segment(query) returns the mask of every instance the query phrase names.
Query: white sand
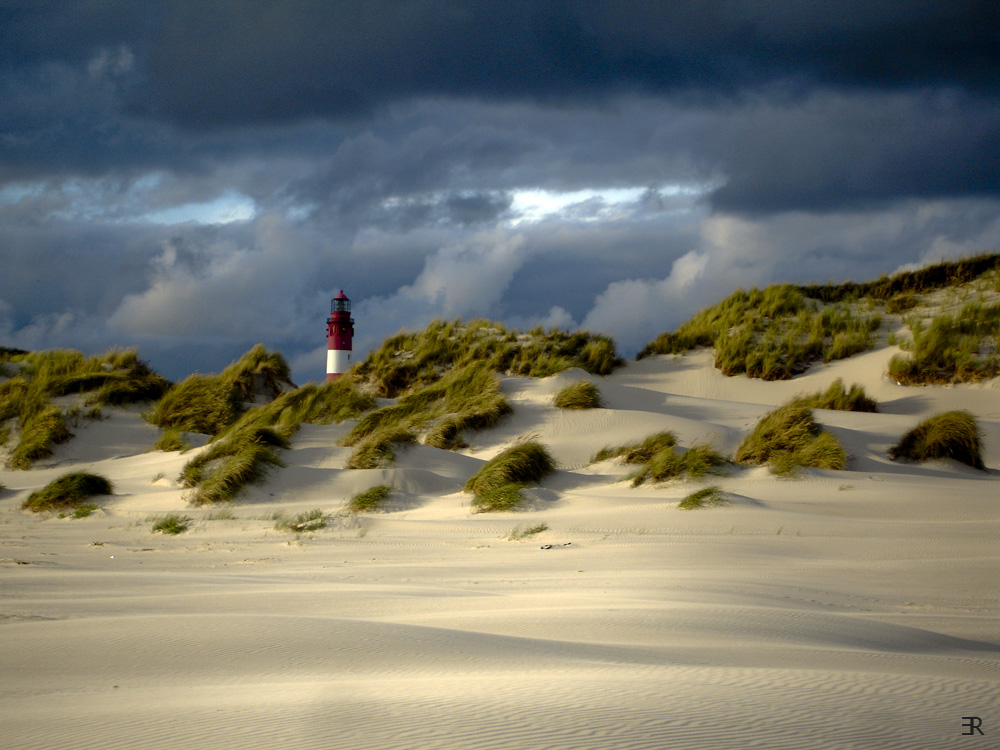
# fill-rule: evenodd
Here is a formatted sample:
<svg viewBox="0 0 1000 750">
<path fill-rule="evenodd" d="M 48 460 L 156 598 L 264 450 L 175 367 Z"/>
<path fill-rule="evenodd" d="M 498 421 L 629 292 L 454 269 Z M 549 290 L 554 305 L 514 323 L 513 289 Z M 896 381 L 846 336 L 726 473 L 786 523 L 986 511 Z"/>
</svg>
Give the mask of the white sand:
<svg viewBox="0 0 1000 750">
<path fill-rule="evenodd" d="M 564 413 L 549 406 L 553 393 L 579 371 L 544 380 L 503 379 L 516 413 L 498 428 L 472 436 L 476 447 L 467 456 L 421 447 L 404 452 L 392 470 L 344 471 L 347 450 L 334 444 L 350 425 L 302 428 L 283 468 L 232 508 L 235 519 L 208 520 L 213 509 L 190 509 L 174 480 L 189 455 L 144 452 L 158 434 L 132 410 L 86 427 L 50 461 L 29 472 L 0 473 L 0 748 L 31 748 L 485 748 L 901 748 L 1000 748 L 1000 386 L 905 389 L 883 379 L 888 348 L 777 383 L 723 377 L 706 354 L 644 359 L 599 382 L 609 409 Z M 734 500 L 726 507 L 684 512 L 675 505 L 703 482 L 631 488 L 613 461 L 587 466 L 593 452 L 667 428 L 677 432 L 682 446 L 705 439 L 730 452 L 764 412 L 795 394 L 823 389 L 837 376 L 865 385 L 884 411 L 876 415 L 817 411 L 853 457 L 848 471 L 808 471 L 796 480 L 779 480 L 763 469 L 738 469 L 714 479 Z M 460 486 L 483 461 L 524 433 L 536 433 L 564 468 L 534 492 L 531 511 L 473 516 Z M 913 465 L 888 462 L 884 452 L 904 431 L 929 414 L 952 408 L 970 408 L 985 427 L 987 474 L 947 462 Z M 98 471 L 115 481 L 118 493 L 86 520 L 39 517 L 18 510 L 28 493 L 70 469 Z M 388 512 L 334 519 L 329 528 L 298 539 L 275 530 L 271 514 L 321 509 L 335 515 L 352 494 L 383 481 L 399 489 Z M 150 533 L 151 517 L 177 511 L 196 519 L 189 532 L 173 537 Z M 984 735 L 963 736 L 965 716 L 980 716 Z M 510 532 L 545 523 L 549 530 L 515 541 Z"/>
</svg>

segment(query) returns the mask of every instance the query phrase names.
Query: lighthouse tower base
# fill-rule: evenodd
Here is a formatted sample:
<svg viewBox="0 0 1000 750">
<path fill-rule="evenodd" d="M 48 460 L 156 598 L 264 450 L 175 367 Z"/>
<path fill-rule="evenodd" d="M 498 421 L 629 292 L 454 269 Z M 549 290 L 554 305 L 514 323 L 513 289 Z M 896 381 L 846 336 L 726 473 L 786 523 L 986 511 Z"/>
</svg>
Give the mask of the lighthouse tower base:
<svg viewBox="0 0 1000 750">
<path fill-rule="evenodd" d="M 327 369 L 326 380 L 329 381 L 334 379 L 349 369 L 351 365 L 351 351 L 347 350 L 328 350 L 327 355 Z"/>
</svg>

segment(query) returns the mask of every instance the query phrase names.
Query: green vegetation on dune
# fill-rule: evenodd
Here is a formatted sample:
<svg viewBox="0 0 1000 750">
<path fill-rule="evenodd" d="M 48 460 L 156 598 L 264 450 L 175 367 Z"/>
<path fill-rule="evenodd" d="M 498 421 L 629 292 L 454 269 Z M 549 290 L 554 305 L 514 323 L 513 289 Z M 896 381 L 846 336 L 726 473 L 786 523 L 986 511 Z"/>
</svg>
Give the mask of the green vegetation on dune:
<svg viewBox="0 0 1000 750">
<path fill-rule="evenodd" d="M 809 395 L 796 397 L 791 403 L 814 409 L 823 409 L 874 413 L 878 411 L 877 402 L 867 395 L 863 387 L 854 383 L 847 391 L 842 381 L 839 377 L 829 387 L 826 391 L 822 391 Z"/>
<path fill-rule="evenodd" d="M 250 408 L 216 435 L 208 447 L 185 465 L 180 479 L 185 486 L 195 488 L 190 502 L 197 505 L 232 501 L 247 485 L 262 481 L 271 468 L 284 465 L 277 450 L 290 448 L 290 440 L 302 423 L 327 424 L 354 417 L 375 406 L 374 400 L 356 390 L 353 380 L 347 375 L 321 385 L 310 384 L 281 394 L 271 402 Z"/>
<path fill-rule="evenodd" d="M 811 467 L 825 469 L 843 469 L 847 467 L 847 454 L 833 434 L 821 428 L 815 419 L 810 408 L 800 403 L 792 402 L 770 412 L 762 417 L 754 429 L 739 446 L 734 458 L 735 462 L 750 465 L 768 464 L 773 473 L 785 476 L 794 475 L 800 467 Z"/>
<path fill-rule="evenodd" d="M 385 484 L 372 487 L 352 497 L 348 504 L 348 510 L 353 513 L 357 513 L 377 510 L 389 496 L 394 488 Z"/>
<path fill-rule="evenodd" d="M 0 429 L 6 437 L 5 444 L 16 435 L 16 442 L 7 460 L 9 468 L 28 469 L 35 462 L 52 454 L 52 447 L 73 437 L 66 420 L 69 413 L 81 414 L 79 407 L 64 408 L 53 404 L 53 398 L 79 395 L 90 409 L 82 416 L 99 419 L 101 405 L 120 405 L 159 398 L 169 387 L 169 382 L 149 369 L 133 349 L 114 349 L 104 354 L 89 357 L 74 350 L 57 350 L 23 353 L 6 353 L 4 357 L 13 375 L 0 384 Z"/>
<path fill-rule="evenodd" d="M 709 486 L 688 495 L 678 505 L 678 509 L 685 510 L 692 510 L 725 505 L 727 502 L 720 487 L 716 486 Z"/>
<path fill-rule="evenodd" d="M 393 397 L 435 382 L 447 371 L 476 364 L 502 374 L 544 377 L 576 366 L 593 374 L 607 375 L 622 363 L 610 338 L 585 332 L 544 331 L 539 327 L 524 334 L 487 320 L 456 321 L 436 321 L 420 332 L 400 333 L 387 339 L 354 369 L 357 376 L 369 382 L 379 395 Z"/>
<path fill-rule="evenodd" d="M 229 434 L 226 438 L 213 443 L 185 465 L 181 475 L 183 485 L 196 489 L 189 501 L 194 505 L 199 505 L 231 501 L 248 485 L 262 481 L 269 468 L 284 465 L 275 448 L 289 448 L 289 442 L 279 432 L 267 427 L 250 426 L 243 430 Z"/>
<path fill-rule="evenodd" d="M 72 472 L 64 475 L 51 482 L 40 490 L 31 493 L 22 505 L 22 509 L 39 512 L 78 508 L 84 506 L 89 499 L 96 496 L 113 494 L 113 484 L 103 476 L 84 472 Z"/>
<path fill-rule="evenodd" d="M 808 297 L 827 302 L 835 302 L 868 298 L 885 302 L 897 297 L 897 304 L 902 300 L 905 306 L 907 295 L 921 294 L 940 289 L 969 283 L 1000 268 L 1000 254 L 983 254 L 953 261 L 941 262 L 917 270 L 897 273 L 890 277 L 884 276 L 872 282 L 846 282 L 839 284 L 819 284 L 800 286 L 800 291 Z"/>
<path fill-rule="evenodd" d="M 594 384 L 587 381 L 580 380 L 568 384 L 557 393 L 552 403 L 555 407 L 565 409 L 586 409 L 601 408 L 603 404 L 599 389 Z"/>
<path fill-rule="evenodd" d="M 927 327 L 918 319 L 911 320 L 909 326 L 913 337 L 912 356 L 895 355 L 889 365 L 889 375 L 902 385 L 940 384 L 979 381 L 1000 376 L 1000 355 L 997 348 L 1000 343 L 1000 304 L 984 305 L 977 303 L 970 303 L 963 306 L 957 316 L 944 315 L 934 318 Z"/>
<path fill-rule="evenodd" d="M 513 510 L 523 501 L 522 488 L 539 482 L 556 469 L 555 462 L 547 448 L 536 441 L 529 440 L 512 445 L 487 462 L 466 483 L 464 490 L 474 494 L 472 505 L 474 512 L 487 512 Z"/>
<path fill-rule="evenodd" d="M 474 429 L 484 429 L 496 425 L 512 408 L 500 392 L 496 374 L 481 363 L 472 363 L 448 372 L 435 382 L 405 394 L 396 403 L 365 414 L 341 443 L 355 448 L 347 468 L 373 468 L 390 464 L 394 456 L 394 446 L 414 442 L 422 432 L 425 443 L 434 447 L 453 449 L 464 446 L 463 431 Z"/>
<path fill-rule="evenodd" d="M 178 535 L 186 531 L 192 523 L 192 518 L 175 513 L 171 513 L 155 520 L 151 528 L 152 533 L 160 533 L 168 535 Z"/>
<path fill-rule="evenodd" d="M 682 353 L 696 347 L 715 346 L 715 367 L 728 376 L 741 374 L 766 380 L 789 379 L 815 362 L 842 359 L 869 348 L 882 319 L 878 315 L 856 313 L 846 302 L 820 309 L 818 302 L 807 298 L 797 287 L 786 284 L 748 292 L 739 290 L 718 304 L 701 311 L 675 331 L 662 334 L 640 351 L 639 358 L 655 354 Z"/>
<path fill-rule="evenodd" d="M 289 384 L 289 368 L 281 353 L 268 351 L 259 343 L 217 375 L 193 374 L 172 388 L 146 416 L 151 423 L 162 428 L 216 435 L 222 432 L 239 418 L 246 404 L 254 401 L 259 393 L 269 400 L 278 396 L 284 384 Z"/>
<path fill-rule="evenodd" d="M 191 445 L 185 441 L 181 435 L 181 431 L 174 428 L 165 431 L 156 442 L 153 447 L 154 450 L 158 450 L 166 452 L 177 451 L 183 452 L 190 449 Z"/>
<path fill-rule="evenodd" d="M 659 354 L 681 354 L 697 347 L 714 347 L 716 368 L 728 375 L 743 375 L 770 380 L 791 378 L 815 363 L 842 359 L 872 348 L 884 314 L 904 314 L 921 304 L 918 295 L 963 284 L 1000 291 L 1000 253 L 938 264 L 869 282 L 796 286 L 788 284 L 770 286 L 762 290 L 740 291 L 698 313 L 673 331 L 662 333 L 639 352 L 638 358 Z M 1000 376 L 1000 358 L 996 355 L 1000 313 L 996 307 L 971 304 L 954 319 L 943 315 L 925 327 L 918 319 L 911 322 L 914 338 L 914 356 L 895 358 L 889 373 L 902 384 L 965 382 Z"/>
<path fill-rule="evenodd" d="M 925 420 L 904 435 L 899 442 L 889 450 L 889 457 L 894 460 L 924 461 L 936 459 L 949 458 L 981 470 L 985 470 L 982 454 L 982 437 L 977 421 L 971 413 L 961 410 L 936 414 Z"/>
<path fill-rule="evenodd" d="M 682 454 L 674 450 L 677 444 L 676 437 L 672 432 L 661 432 L 649 436 L 639 443 L 610 448 L 604 448 L 593 457 L 592 462 L 602 461 L 611 458 L 620 458 L 623 463 L 639 466 L 630 476 L 634 487 L 647 481 L 660 482 L 676 478 L 699 478 L 709 474 L 719 473 L 726 464 L 726 459 L 707 444 L 694 444 Z"/>
</svg>

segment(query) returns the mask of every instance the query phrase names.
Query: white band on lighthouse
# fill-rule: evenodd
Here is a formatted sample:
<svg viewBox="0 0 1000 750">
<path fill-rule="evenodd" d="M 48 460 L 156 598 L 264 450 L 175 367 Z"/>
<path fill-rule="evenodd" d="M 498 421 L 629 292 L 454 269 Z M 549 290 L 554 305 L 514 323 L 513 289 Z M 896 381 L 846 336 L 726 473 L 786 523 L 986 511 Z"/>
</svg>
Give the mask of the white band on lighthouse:
<svg viewBox="0 0 1000 750">
<path fill-rule="evenodd" d="M 342 374 L 349 369 L 351 362 L 350 363 L 351 352 L 344 350 L 328 350 L 327 363 L 327 374 Z"/>
</svg>

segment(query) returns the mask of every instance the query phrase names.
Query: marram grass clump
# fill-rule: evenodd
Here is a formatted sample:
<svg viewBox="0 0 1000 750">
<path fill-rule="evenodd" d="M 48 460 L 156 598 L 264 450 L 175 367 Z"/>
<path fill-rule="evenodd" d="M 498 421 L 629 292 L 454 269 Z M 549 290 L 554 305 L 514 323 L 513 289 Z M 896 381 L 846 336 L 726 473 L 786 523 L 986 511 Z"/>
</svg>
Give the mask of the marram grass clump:
<svg viewBox="0 0 1000 750">
<path fill-rule="evenodd" d="M 379 348 L 355 367 L 357 375 L 369 383 L 379 395 L 393 398 L 435 382 L 451 370 L 479 364 L 493 372 L 534 377 L 545 377 L 576 366 L 595 375 L 606 375 L 622 364 L 612 340 L 608 337 L 583 331 L 569 332 L 553 329 L 546 331 L 539 327 L 527 332 L 517 331 L 487 320 L 455 321 L 433 321 L 424 331 L 400 333 L 385 340 Z"/>
<path fill-rule="evenodd" d="M 259 343 L 217 375 L 192 375 L 171 388 L 146 416 L 150 422 L 164 429 L 174 429 L 217 436 L 235 422 L 243 414 L 245 404 L 251 403 L 260 395 L 271 401 L 280 394 L 284 385 L 289 384 L 290 369 L 280 352 L 269 352 Z"/>
<path fill-rule="evenodd" d="M 942 315 L 934 318 L 927 327 L 918 317 L 909 322 L 912 335 L 911 356 L 897 355 L 890 360 L 888 371 L 891 378 L 903 385 L 943 384 L 965 382 L 976 382 L 1000 376 L 1000 357 L 997 353 L 996 343 L 1000 334 L 1000 304 L 984 305 L 974 302 L 965 305 L 956 317 Z"/>
<path fill-rule="evenodd" d="M 151 528 L 152 533 L 160 533 L 168 535 L 178 535 L 188 530 L 192 522 L 192 518 L 175 513 L 171 513 L 155 520 Z"/>
<path fill-rule="evenodd" d="M 6 357 L 11 363 L 10 372 L 14 373 L 13 363 L 17 365 L 16 373 L 0 384 L 0 431 L 6 436 L 5 443 L 16 437 L 16 442 L 6 463 L 10 469 L 28 469 L 35 462 L 51 455 L 53 446 L 72 437 L 66 419 L 78 423 L 80 416 L 99 417 L 101 404 L 119 405 L 158 398 L 169 386 L 169 382 L 149 369 L 133 349 L 123 350 L 114 349 L 104 354 L 88 357 L 75 350 L 54 350 L 39 352 L 17 352 Z M 85 414 L 79 403 L 65 410 L 53 403 L 53 398 L 76 395 L 89 410 Z"/>
<path fill-rule="evenodd" d="M 889 455 L 892 460 L 906 460 L 919 462 L 946 458 L 955 460 L 979 470 L 986 470 L 982 457 L 982 445 L 980 429 L 974 415 L 961 409 L 935 415 L 925 420 L 906 433 L 899 442 L 889 450 Z"/>
<path fill-rule="evenodd" d="M 675 452 L 676 437 L 673 433 L 666 431 L 649 436 L 639 443 L 610 448 L 604 448 L 593 457 L 592 462 L 602 461 L 611 458 L 620 458 L 623 463 L 637 465 L 638 469 L 630 475 L 634 487 L 647 481 L 661 482 L 676 478 L 700 478 L 708 474 L 716 474 L 721 472 L 726 463 L 726 459 L 709 445 L 695 444 L 682 453 Z"/>
<path fill-rule="evenodd" d="M 728 504 L 720 487 L 716 486 L 708 486 L 686 496 L 678 505 L 678 509 L 685 510 L 692 510 L 719 506 Z"/>
<path fill-rule="evenodd" d="M 746 437 L 739 447 L 734 458 L 735 462 L 750 465 L 768 464 L 773 473 L 784 476 L 794 475 L 800 467 L 809 467 L 838 470 L 847 468 L 847 454 L 834 435 L 820 427 L 809 408 L 793 402 L 778 408 L 762 417 L 750 435 Z"/>
<path fill-rule="evenodd" d="M 553 401 L 554 406 L 564 409 L 590 409 L 603 407 L 600 391 L 597 386 L 588 381 L 580 380 L 568 384 L 557 393 Z"/>
<path fill-rule="evenodd" d="M 494 512 L 504 512 L 516 510 L 521 506 L 525 499 L 522 491 L 525 485 L 521 483 L 509 483 L 476 496 L 471 504 L 473 513 Z"/>
<path fill-rule="evenodd" d="M 174 452 L 172 451 L 184 452 L 188 450 L 192 447 L 188 442 L 183 439 L 180 430 L 172 428 L 163 432 L 163 433 L 154 444 L 152 450 L 157 450 L 167 452 Z"/>
<path fill-rule="evenodd" d="M 53 511 L 83 507 L 91 497 L 113 494 L 113 485 L 106 477 L 84 472 L 73 472 L 62 476 L 51 482 L 40 490 L 33 492 L 22 505 L 22 509 L 36 512 Z"/>
<path fill-rule="evenodd" d="M 536 441 L 524 441 L 504 450 L 485 464 L 467 481 L 464 490 L 475 495 L 472 505 L 475 512 L 503 511 L 516 509 L 523 501 L 522 488 L 536 483 L 555 470 L 555 462 L 546 447 Z"/>
<path fill-rule="evenodd" d="M 270 467 L 285 465 L 274 449 L 290 447 L 287 438 L 273 428 L 249 425 L 244 429 L 229 433 L 223 438 L 217 441 L 186 464 L 180 478 L 184 486 L 196 488 L 189 501 L 194 505 L 200 505 L 232 501 L 247 485 L 262 481 Z"/>
<path fill-rule="evenodd" d="M 348 510 L 353 513 L 372 511 L 378 510 L 391 493 L 393 488 L 388 485 L 376 485 L 352 497 L 347 506 Z"/>
<path fill-rule="evenodd" d="M 845 389 L 842 379 L 837 378 L 826 391 L 822 391 L 809 395 L 796 397 L 791 403 L 815 409 L 823 409 L 874 413 L 878 411 L 876 400 L 868 396 L 863 387 L 854 383 L 849 390 Z"/>
<path fill-rule="evenodd" d="M 463 431 L 483 429 L 494 426 L 512 409 L 500 391 L 496 374 L 480 362 L 449 371 L 436 382 L 403 395 L 396 403 L 365 414 L 341 443 L 355 448 L 347 464 L 347 468 L 374 468 L 389 465 L 394 460 L 396 447 L 416 442 L 422 434 L 425 444 L 438 448 L 455 449 L 465 446 Z"/>
</svg>

